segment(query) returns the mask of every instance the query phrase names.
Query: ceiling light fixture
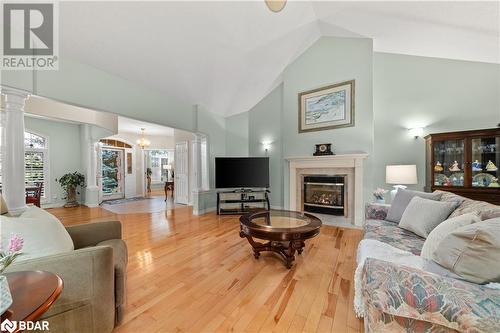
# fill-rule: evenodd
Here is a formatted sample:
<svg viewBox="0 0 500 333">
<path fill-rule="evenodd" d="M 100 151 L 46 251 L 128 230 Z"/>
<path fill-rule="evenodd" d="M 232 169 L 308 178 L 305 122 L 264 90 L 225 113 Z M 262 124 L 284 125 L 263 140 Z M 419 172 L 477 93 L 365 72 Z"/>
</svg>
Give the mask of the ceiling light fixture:
<svg viewBox="0 0 500 333">
<path fill-rule="evenodd" d="M 143 128 L 141 128 L 141 137 L 138 141 L 137 139 L 137 144 L 143 149 L 151 144 L 149 140 L 145 139 L 145 137 L 144 133 L 145 129 Z"/>
<path fill-rule="evenodd" d="M 282 11 L 285 6 L 287 1 L 285 0 L 265 0 L 265 2 L 267 6 L 271 11 L 276 13 Z"/>
</svg>

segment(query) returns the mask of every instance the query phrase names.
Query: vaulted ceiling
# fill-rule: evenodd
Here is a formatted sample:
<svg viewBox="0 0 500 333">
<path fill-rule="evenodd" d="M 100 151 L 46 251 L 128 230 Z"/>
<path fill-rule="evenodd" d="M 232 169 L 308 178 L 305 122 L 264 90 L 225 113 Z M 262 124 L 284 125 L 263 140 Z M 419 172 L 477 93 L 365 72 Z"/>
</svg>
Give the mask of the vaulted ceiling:
<svg viewBox="0 0 500 333">
<path fill-rule="evenodd" d="M 498 2 L 335 2 L 289 1 L 283 11 L 276 13 L 269 11 L 263 1 L 243 2 L 60 2 L 60 56 L 71 58 L 143 85 L 153 90 L 174 96 L 191 104 L 201 104 L 211 111 L 225 115 L 247 111 L 281 82 L 281 74 L 288 65 L 322 36 L 372 38 L 375 51 L 496 63 L 500 63 L 500 9 Z"/>
</svg>

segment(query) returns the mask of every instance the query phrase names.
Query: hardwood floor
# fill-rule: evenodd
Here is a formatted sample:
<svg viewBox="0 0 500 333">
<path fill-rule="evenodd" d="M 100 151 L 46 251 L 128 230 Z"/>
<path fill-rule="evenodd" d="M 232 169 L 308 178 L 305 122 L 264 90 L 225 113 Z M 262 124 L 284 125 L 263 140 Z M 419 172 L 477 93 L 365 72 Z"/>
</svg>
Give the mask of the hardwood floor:
<svg viewBox="0 0 500 333">
<path fill-rule="evenodd" d="M 177 208 L 160 213 L 115 214 L 104 209 L 80 207 L 71 209 L 49 209 L 66 225 L 114 219 L 120 220 L 123 225 L 123 234 L 129 249 L 129 256 L 126 309 L 124 323 L 113 332 L 221 332 L 225 331 L 252 332 L 363 332 L 363 322 L 355 317 L 353 310 L 353 274 L 355 266 L 355 249 L 363 234 L 360 230 L 323 226 L 319 236 L 306 242 L 304 253 L 297 258 L 292 269 L 286 269 L 281 259 L 272 253 L 265 253 L 257 260 L 253 257 L 251 248 L 245 239 L 239 237 L 239 225 L 237 216 L 219 217 L 213 213 L 201 216 L 192 216 L 190 207 Z"/>
</svg>

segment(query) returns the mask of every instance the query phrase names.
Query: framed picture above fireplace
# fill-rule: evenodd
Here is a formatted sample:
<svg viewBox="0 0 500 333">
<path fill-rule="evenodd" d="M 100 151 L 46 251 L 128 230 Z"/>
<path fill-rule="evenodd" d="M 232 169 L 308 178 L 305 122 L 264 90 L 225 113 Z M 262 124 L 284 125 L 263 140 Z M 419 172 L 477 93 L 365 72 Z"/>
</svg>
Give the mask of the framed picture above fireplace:
<svg viewBox="0 0 500 333">
<path fill-rule="evenodd" d="M 355 80 L 351 80 L 316 89 L 299 93 L 298 100 L 299 103 L 298 126 L 299 133 L 324 130 L 354 126 Z"/>
</svg>

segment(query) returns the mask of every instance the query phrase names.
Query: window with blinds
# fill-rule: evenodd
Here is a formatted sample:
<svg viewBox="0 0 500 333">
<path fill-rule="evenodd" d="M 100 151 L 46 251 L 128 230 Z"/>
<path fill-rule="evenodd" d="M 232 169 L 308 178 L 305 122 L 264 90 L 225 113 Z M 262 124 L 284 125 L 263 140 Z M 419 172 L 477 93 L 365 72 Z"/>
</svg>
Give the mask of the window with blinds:
<svg viewBox="0 0 500 333">
<path fill-rule="evenodd" d="M 42 183 L 42 199 L 48 199 L 48 186 L 49 182 L 48 171 L 48 144 L 47 139 L 39 135 L 25 131 L 25 178 L 26 186 L 35 186 L 40 183 Z"/>
<path fill-rule="evenodd" d="M 25 178 L 26 186 L 36 186 L 37 183 L 42 183 L 42 199 L 48 199 L 48 184 L 49 179 L 48 174 L 48 143 L 46 138 L 26 131 L 24 136 L 25 150 Z M 0 188 L 2 184 L 2 178 L 3 172 L 2 168 L 3 148 L 0 156 Z"/>
</svg>

